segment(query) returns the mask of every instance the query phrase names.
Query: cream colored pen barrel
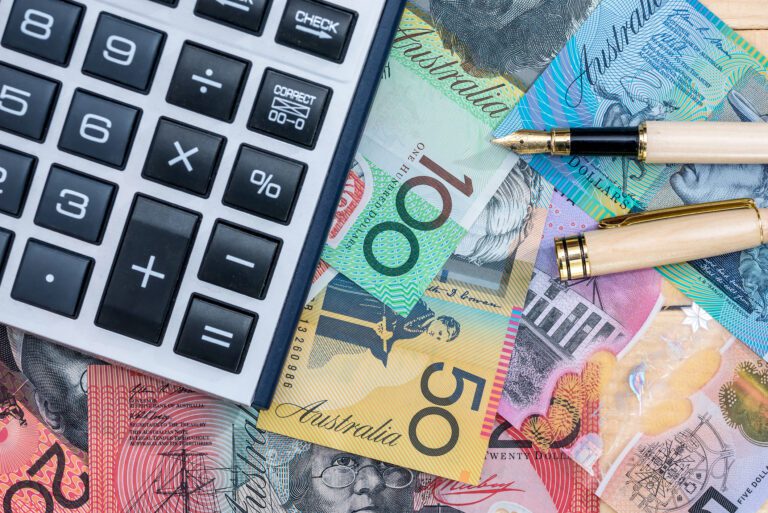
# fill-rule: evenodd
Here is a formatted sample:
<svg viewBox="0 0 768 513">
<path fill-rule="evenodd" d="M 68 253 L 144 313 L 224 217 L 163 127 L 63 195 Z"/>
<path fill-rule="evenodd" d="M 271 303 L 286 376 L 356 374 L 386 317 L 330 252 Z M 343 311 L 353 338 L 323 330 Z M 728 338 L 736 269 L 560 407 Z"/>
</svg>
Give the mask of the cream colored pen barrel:
<svg viewBox="0 0 768 513">
<path fill-rule="evenodd" d="M 592 276 L 596 276 L 654 267 L 705 258 L 760 246 L 764 232 L 768 237 L 768 213 L 762 208 L 760 218 L 753 209 L 701 214 L 616 228 L 596 230 L 584 234 L 590 271 Z"/>
<path fill-rule="evenodd" d="M 645 161 L 654 164 L 728 164 L 732 163 L 751 164 L 768 164 L 768 123 L 732 122 L 656 122 L 648 121 L 647 126 L 647 148 Z"/>
</svg>

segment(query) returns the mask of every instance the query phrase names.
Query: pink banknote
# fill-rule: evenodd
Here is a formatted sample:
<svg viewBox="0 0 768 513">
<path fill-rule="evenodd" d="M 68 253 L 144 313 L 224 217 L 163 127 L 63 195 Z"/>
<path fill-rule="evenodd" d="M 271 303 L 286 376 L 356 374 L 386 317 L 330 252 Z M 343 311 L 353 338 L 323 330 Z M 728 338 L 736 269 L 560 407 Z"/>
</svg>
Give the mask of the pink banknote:
<svg viewBox="0 0 768 513">
<path fill-rule="evenodd" d="M 545 228 L 502 396 L 499 413 L 541 447 L 560 446 L 583 431 L 587 423 L 581 421 L 598 406 L 599 359 L 601 351 L 616 355 L 633 343 L 650 323 L 661 306 L 661 277 L 653 270 L 642 271 L 569 282 L 559 281 L 553 244 L 555 238 L 578 233 L 596 228 L 596 222 L 559 192 L 555 190 Z"/>
<path fill-rule="evenodd" d="M 475 486 L 432 476 L 425 476 L 416 492 L 413 511 L 458 511 L 465 513 L 595 513 L 600 511 L 599 500 L 595 494 L 598 484 L 597 480 L 560 450 L 541 451 L 525 438 L 521 432 L 499 417 L 492 433 L 480 484 Z"/>
<path fill-rule="evenodd" d="M 10 371 L 0 364 L 0 510 L 4 513 L 86 513 L 90 511 L 88 469 L 82 452 L 70 449 L 67 443 L 34 416 L 28 404 L 34 403 L 34 394 L 29 383 L 18 374 Z"/>
</svg>

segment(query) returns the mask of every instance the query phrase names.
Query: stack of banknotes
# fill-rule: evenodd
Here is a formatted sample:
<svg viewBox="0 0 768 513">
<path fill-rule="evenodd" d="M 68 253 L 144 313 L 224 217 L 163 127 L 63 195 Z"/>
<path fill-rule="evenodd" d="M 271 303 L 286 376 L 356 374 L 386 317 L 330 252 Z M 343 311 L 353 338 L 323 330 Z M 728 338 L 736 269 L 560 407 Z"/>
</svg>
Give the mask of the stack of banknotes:
<svg viewBox="0 0 768 513">
<path fill-rule="evenodd" d="M 415 0 L 404 13 L 368 123 L 270 409 L 259 412 L 97 360 L 11 328 L 0 327 L 0 513 L 156 513 L 404 513 L 565 513 L 768 512 L 768 247 L 682 265 L 567 283 L 558 280 L 552 239 L 594 228 L 602 217 L 643 209 L 747 196 L 768 205 L 768 167 L 650 166 L 623 159 L 522 157 L 488 144 L 492 133 L 503 135 L 522 127 L 633 126 L 646 119 L 768 121 L 768 60 L 695 0 Z M 662 307 L 662 275 L 697 302 L 683 308 L 665 307 L 666 324 L 652 324 Z"/>
</svg>

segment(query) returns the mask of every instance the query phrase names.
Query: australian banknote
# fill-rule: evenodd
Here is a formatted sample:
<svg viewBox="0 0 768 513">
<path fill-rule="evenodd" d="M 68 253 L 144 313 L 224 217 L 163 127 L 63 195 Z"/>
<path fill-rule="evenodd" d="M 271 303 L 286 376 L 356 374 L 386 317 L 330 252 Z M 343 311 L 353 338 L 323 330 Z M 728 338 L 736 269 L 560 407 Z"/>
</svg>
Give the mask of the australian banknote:
<svg viewBox="0 0 768 513">
<path fill-rule="evenodd" d="M 416 493 L 414 510 L 423 512 L 502 513 L 596 513 L 600 510 L 600 502 L 595 493 L 598 483 L 596 479 L 572 460 L 563 452 L 557 449 L 542 451 L 525 438 L 523 434 L 501 418 L 498 418 L 492 434 L 480 483 L 475 486 L 432 476 L 424 476 Z"/>
<path fill-rule="evenodd" d="M 503 513 L 597 513 L 594 480 L 562 454 L 544 454 L 529 447 L 517 433 L 499 424 L 495 428 L 482 481 L 476 486 L 460 483 L 260 430 L 256 425 L 259 413 L 120 368 L 93 366 L 88 373 L 92 391 L 89 397 L 93 471 L 94 510 L 106 513 L 120 513 L 168 511 L 253 513 L 257 512 L 296 513 L 376 512 L 381 513 L 477 513 L 489 511 Z"/>
<path fill-rule="evenodd" d="M 652 269 L 567 283 L 559 280 L 554 248 L 554 239 L 594 228 L 597 223 L 556 189 L 550 206 L 542 240 L 502 395 L 499 414 L 522 430 L 541 448 L 565 446 L 585 431 L 590 424 L 585 418 L 591 416 L 598 407 L 599 362 L 603 359 L 602 353 L 617 355 L 633 344 L 650 324 L 661 306 L 661 276 Z"/>
<path fill-rule="evenodd" d="M 602 2 L 496 132 L 499 136 L 523 127 L 543 129 L 559 126 L 634 126 L 646 120 L 720 120 L 764 123 L 768 118 L 768 60 L 696 0 L 606 0 Z M 642 164 L 630 159 L 533 156 L 531 164 L 595 219 L 640 210 L 751 196 L 760 207 L 768 205 L 768 169 L 764 166 L 670 166 Z M 768 248 L 762 247 L 748 251 L 664 268 L 661 272 L 760 355 L 768 355 Z"/>
<path fill-rule="evenodd" d="M 617 452 L 604 456 L 601 465 L 606 469 L 597 493 L 604 500 L 621 512 L 702 511 L 756 512 L 768 499 L 768 364 L 732 336 L 720 347 L 705 347 L 691 355 L 690 372 L 686 375 L 671 374 L 666 383 L 646 382 L 646 398 L 652 401 L 640 421 L 626 426 L 635 428 L 636 434 Z M 655 393 L 661 393 L 660 386 L 668 386 L 668 393 L 652 402 Z"/>
<path fill-rule="evenodd" d="M 396 312 L 405 315 L 416 305 L 434 277 L 450 257 L 516 162 L 517 157 L 490 145 L 488 132 L 500 122 L 522 96 L 521 90 L 499 77 L 475 77 L 465 71 L 461 58 L 447 49 L 427 16 L 411 5 L 406 9 L 395 38 L 386 74 L 378 90 L 353 169 L 357 176 L 348 186 L 342 200 L 343 224 L 333 227 L 322 258 Z"/>
<path fill-rule="evenodd" d="M 86 513 L 91 512 L 89 480 L 89 473 L 84 452 L 74 448 L 58 434 L 54 432 L 37 416 L 36 393 L 31 383 L 18 372 L 0 363 L 0 505 L 2 513 Z"/>
<path fill-rule="evenodd" d="M 340 273 L 305 309 L 279 381 L 272 407 L 261 416 L 259 427 L 314 443 L 340 449 L 452 479 L 477 483 L 496 411 L 514 337 L 539 244 L 552 188 L 528 166 L 519 160 L 424 295 L 408 315 L 400 315 Z"/>
</svg>

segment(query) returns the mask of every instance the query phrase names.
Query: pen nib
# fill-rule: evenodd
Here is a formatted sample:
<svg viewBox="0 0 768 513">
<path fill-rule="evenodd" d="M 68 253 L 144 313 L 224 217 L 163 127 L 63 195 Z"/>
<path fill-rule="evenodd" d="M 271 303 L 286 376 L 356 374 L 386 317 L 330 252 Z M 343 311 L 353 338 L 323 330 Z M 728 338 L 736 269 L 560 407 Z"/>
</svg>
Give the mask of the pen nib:
<svg viewBox="0 0 768 513">
<path fill-rule="evenodd" d="M 503 137 L 492 140 L 493 143 L 499 145 L 507 147 L 519 154 L 531 154 L 548 153 L 552 151 L 551 144 L 552 137 L 550 132 L 533 130 L 520 130 Z"/>
</svg>

